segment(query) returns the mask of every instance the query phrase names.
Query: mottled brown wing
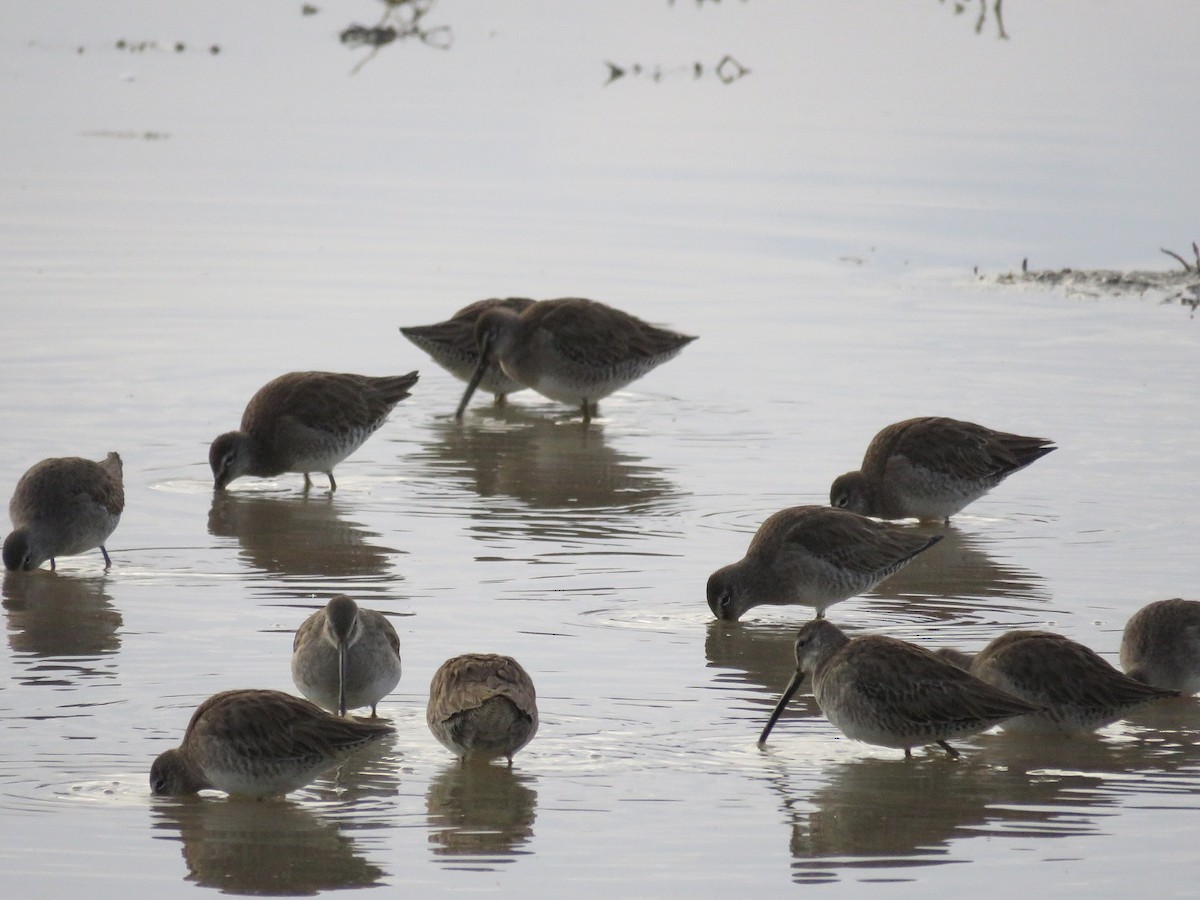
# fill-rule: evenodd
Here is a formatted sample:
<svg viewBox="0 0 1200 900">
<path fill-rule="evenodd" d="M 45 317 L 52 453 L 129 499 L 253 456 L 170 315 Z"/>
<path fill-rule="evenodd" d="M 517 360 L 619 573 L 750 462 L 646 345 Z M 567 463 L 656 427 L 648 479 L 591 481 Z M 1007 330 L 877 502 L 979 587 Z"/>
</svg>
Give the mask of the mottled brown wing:
<svg viewBox="0 0 1200 900">
<path fill-rule="evenodd" d="M 419 379 L 416 371 L 400 376 L 371 377 L 348 373 L 304 372 L 288 373 L 271 381 L 256 393 L 246 408 L 241 425 L 242 431 L 257 432 L 274 419 L 287 419 L 305 428 L 339 433 L 375 427 L 399 401 L 410 395 L 408 389 Z"/>
<path fill-rule="evenodd" d="M 381 630 L 395 654 L 400 656 L 400 641 L 395 628 L 388 618 L 376 610 L 367 609 L 360 607 L 358 613 L 363 620 L 364 627 L 368 627 Z"/>
<path fill-rule="evenodd" d="M 115 452 L 109 452 L 104 460 L 99 463 L 100 475 L 95 481 L 90 492 L 92 499 L 104 506 L 113 516 L 123 512 L 125 501 L 123 486 L 123 465 L 120 456 Z"/>
<path fill-rule="evenodd" d="M 882 430 L 872 442 L 864 459 L 863 471 L 880 478 L 892 456 L 904 456 L 913 466 L 962 479 L 990 479 L 1000 477 L 1026 465 L 1055 448 L 1044 439 L 996 431 L 974 423 L 943 417 L 922 417 L 893 424 Z"/>
<path fill-rule="evenodd" d="M 1171 694 L 1133 680 L 1117 670 L 1091 649 L 1064 636 L 1048 632 L 1012 631 L 991 642 L 978 656 L 970 670 L 983 678 L 990 669 L 998 682 L 1025 696 L 1039 698 L 1044 702 L 1068 703 L 1082 707 L 1104 709 L 1116 704 L 1125 705 Z"/>
<path fill-rule="evenodd" d="M 447 662 L 437 673 L 432 687 L 429 714 L 432 720 L 441 721 L 463 710 L 478 708 L 486 701 L 497 696 L 507 697 L 518 709 L 532 717 L 536 715 L 536 695 L 531 679 L 519 663 L 509 657 L 490 654 L 474 654 L 457 657 Z"/>
<path fill-rule="evenodd" d="M 235 690 L 217 694 L 202 703 L 193 716 L 185 738 L 221 740 L 230 746 L 243 747 L 248 755 L 277 759 L 296 759 L 336 755 L 392 731 L 389 725 L 346 719 L 329 714 L 310 702 L 279 691 L 261 690 Z"/>
<path fill-rule="evenodd" d="M 853 666 L 848 666 L 855 690 L 864 696 L 903 712 L 904 716 L 916 722 L 939 726 L 974 721 L 998 721 L 1015 716 L 1037 711 L 1038 707 L 985 683 L 926 649 L 888 637 L 873 636 L 853 642 L 842 652 L 853 655 Z"/>
<path fill-rule="evenodd" d="M 564 298 L 539 302 L 523 314 L 522 318 L 532 327 L 544 329 L 561 355 L 577 363 L 591 367 L 603 368 L 624 364 L 636 359 L 651 359 L 677 351 L 695 338 L 649 324 L 632 315 L 600 303 L 582 298 Z"/>
<path fill-rule="evenodd" d="M 776 533 L 764 536 L 770 542 L 778 541 L 779 552 L 805 554 L 840 568 L 867 574 L 888 570 L 907 560 L 941 540 L 942 536 L 926 534 L 899 526 L 883 523 L 842 510 L 825 507 L 809 506 L 785 510 L 768 520 L 752 542 L 749 553 L 762 552 L 767 547 L 755 547 L 765 529 Z"/>
<path fill-rule="evenodd" d="M 476 301 L 465 306 L 454 313 L 450 321 L 465 321 L 470 324 L 472 333 L 474 324 L 482 312 L 495 307 L 507 308 L 521 313 L 536 302 L 529 298 L 508 297 L 510 298 L 493 298 Z"/>
</svg>

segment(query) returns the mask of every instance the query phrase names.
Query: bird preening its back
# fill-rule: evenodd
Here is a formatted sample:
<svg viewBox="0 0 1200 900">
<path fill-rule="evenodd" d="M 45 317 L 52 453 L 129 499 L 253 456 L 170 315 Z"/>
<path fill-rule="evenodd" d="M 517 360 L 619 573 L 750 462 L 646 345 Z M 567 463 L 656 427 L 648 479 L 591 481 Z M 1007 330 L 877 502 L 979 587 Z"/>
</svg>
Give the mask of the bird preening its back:
<svg viewBox="0 0 1200 900">
<path fill-rule="evenodd" d="M 539 721 L 534 684 L 525 669 L 511 656 L 471 653 L 448 659 L 437 671 L 432 679 L 427 710 L 427 722 L 436 739 L 465 763 L 470 757 L 485 760 L 504 756 L 511 767 L 513 755 L 530 741 L 538 730 Z"/>
</svg>

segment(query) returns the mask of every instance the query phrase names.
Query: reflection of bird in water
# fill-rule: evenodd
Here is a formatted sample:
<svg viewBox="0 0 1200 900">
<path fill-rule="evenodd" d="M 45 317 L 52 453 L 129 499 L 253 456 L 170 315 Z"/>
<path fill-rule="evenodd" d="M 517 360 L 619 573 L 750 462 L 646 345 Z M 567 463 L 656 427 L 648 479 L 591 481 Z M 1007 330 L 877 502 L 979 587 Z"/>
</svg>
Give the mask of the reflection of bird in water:
<svg viewBox="0 0 1200 900">
<path fill-rule="evenodd" d="M 731 674 L 723 676 L 723 680 L 746 683 L 756 689 L 755 694 L 769 692 L 773 700 L 780 684 L 786 684 L 795 671 L 794 643 L 796 633 L 790 628 L 781 628 L 777 623 L 763 624 L 734 624 L 713 618 L 708 623 L 705 646 L 706 658 L 711 666 L 733 670 Z M 812 711 L 819 714 L 814 703 Z"/>
<path fill-rule="evenodd" d="M 882 429 L 869 444 L 860 470 L 843 474 L 833 481 L 830 493 L 830 505 L 875 517 L 889 519 L 913 518 L 948 522 L 950 517 L 1015 473 L 1056 448 L 1049 440 L 997 431 L 969 422 L 942 417 L 921 417 L 895 423 Z"/>
<path fill-rule="evenodd" d="M 323 821 L 303 806 L 294 803 L 162 802 L 152 805 L 156 835 L 178 833 L 188 873 L 186 880 L 233 895 L 306 895 L 328 890 L 367 886 L 379 883 L 385 872 L 365 859 L 339 823 Z"/>
<path fill-rule="evenodd" d="M 762 604 L 783 605 L 813 606 L 819 619 L 828 606 L 869 590 L 941 539 L 941 535 L 929 535 L 901 526 L 883 523 L 846 511 L 811 505 L 787 508 L 770 516 L 756 532 L 743 559 L 713 572 L 707 583 L 707 598 L 710 609 L 717 618 L 736 621 L 749 609 Z"/>
<path fill-rule="evenodd" d="M 406 398 L 419 377 L 416 371 L 404 375 L 375 377 L 344 373 L 314 372 L 291 372 L 271 380 L 254 394 L 245 409 L 239 429 L 219 435 L 210 446 L 209 459 L 216 491 L 223 491 L 231 481 L 241 476 L 271 477 L 290 472 L 303 473 L 305 492 L 311 487 L 310 472 L 321 472 L 327 475 L 331 492 L 337 488 L 332 469 L 361 446 L 386 420 L 397 403 Z"/>
<path fill-rule="evenodd" d="M 395 688 L 401 677 L 400 641 L 395 628 L 383 614 L 375 610 L 361 608 L 349 597 L 337 594 L 326 606 L 310 615 L 296 631 L 291 662 L 293 681 L 304 696 L 326 709 L 345 716 L 348 709 L 371 706 L 371 718 L 376 718 L 376 704 Z"/>
<path fill-rule="evenodd" d="M 427 709 L 427 722 L 436 739 L 465 763 L 469 760 L 486 761 L 503 755 L 511 768 L 514 755 L 536 735 L 539 723 L 535 688 L 529 675 L 515 659 L 504 655 L 471 653 L 457 656 L 446 661 L 433 675 Z"/>
<path fill-rule="evenodd" d="M 433 779 L 426 794 L 427 812 L 430 824 L 430 841 L 435 855 L 451 856 L 510 855 L 532 839 L 536 814 L 537 792 L 527 785 L 533 782 L 529 775 L 519 775 L 509 768 L 497 766 L 468 766 L 450 765 Z"/>
<path fill-rule="evenodd" d="M 503 306 L 519 313 L 535 303 L 532 299 L 512 297 L 480 300 L 461 308 L 447 320 L 430 325 L 401 327 L 400 331 L 409 340 L 430 355 L 434 362 L 463 382 L 469 382 L 479 363 L 480 355 L 475 333 L 476 324 L 481 314 L 492 307 Z M 507 394 L 525 390 L 525 386 L 504 374 L 498 362 L 494 358 L 481 375 L 478 387 L 493 394 L 498 405 L 503 405 Z"/>
<path fill-rule="evenodd" d="M 477 532 L 556 540 L 572 537 L 623 538 L 639 540 L 654 533 L 654 513 L 668 506 L 679 491 L 663 474 L 662 470 L 635 456 L 617 451 L 606 443 L 603 427 L 595 423 L 587 429 L 528 416 L 515 406 L 504 409 L 490 408 L 481 412 L 487 424 L 463 428 L 446 421 L 430 423 L 433 439 L 409 457 L 409 463 L 440 482 L 469 478 L 471 487 L 482 499 L 500 498 L 474 513 Z M 517 503 L 506 506 L 501 498 L 512 498 Z"/>
<path fill-rule="evenodd" d="M 249 492 L 216 492 L 213 496 L 207 528 L 212 536 L 237 538 L 241 546 L 241 556 L 254 568 L 273 574 L 345 577 L 384 575 L 393 550 L 368 544 L 367 539 L 378 535 L 342 518 L 338 502 L 329 498 L 258 496 Z"/>
<path fill-rule="evenodd" d="M 988 537 L 962 531 L 952 526 L 938 532 L 943 536 L 936 553 L 919 555 L 906 566 L 875 587 L 869 595 L 873 600 L 890 602 L 895 612 L 939 620 L 952 619 L 981 606 L 981 600 L 993 614 L 1001 608 L 1023 608 L 1048 602 L 1050 597 L 1042 579 L 1030 571 L 994 558 L 989 551 L 996 543 Z"/>
<path fill-rule="evenodd" d="M 5 567 L 10 570 L 33 570 L 49 559 L 51 571 L 55 569 L 55 557 L 78 555 L 99 546 L 107 570 L 112 562 L 104 545 L 117 526 L 124 508 L 123 469 L 121 458 L 113 451 L 103 460 L 98 462 L 76 457 L 52 458 L 39 461 L 21 476 L 9 503 L 9 513 L 14 529 L 5 539 L 2 554 Z"/>
<path fill-rule="evenodd" d="M 1087 733 L 1118 720 L 1136 707 L 1154 700 L 1178 696 L 1177 692 L 1157 689 L 1123 674 L 1089 648 L 1064 636 L 1044 631 L 1014 630 L 998 636 L 976 654 L 966 654 L 946 648 L 936 652 L 980 679 L 1042 708 L 1037 712 L 1013 718 L 1000 725 L 1005 730 L 1022 730 L 1068 734 Z"/>
<path fill-rule="evenodd" d="M 808 881 L 831 869 L 937 864 L 951 861 L 950 843 L 975 837 L 1036 832 L 1041 837 L 1073 837 L 1095 832 L 1096 806 L 1111 805 L 1112 800 L 1095 803 L 1077 790 L 1095 786 L 1102 778 L 1070 773 L 1039 778 L 975 760 L 960 766 L 946 766 L 933 759 L 906 766 L 899 774 L 896 760 L 862 757 L 829 767 L 828 778 L 814 789 L 811 784 L 787 786 L 791 773 L 779 777 L 785 805 L 792 822 L 789 842 L 797 878 Z"/>
<path fill-rule="evenodd" d="M 7 613 L 10 646 L 15 653 L 30 653 L 41 659 L 53 658 L 92 657 L 115 653 L 120 649 L 122 616 L 112 605 L 102 577 L 86 578 L 68 577 L 58 573 L 6 573 L 3 583 L 3 606 Z M 52 678 L 62 681 L 69 667 L 77 668 L 79 675 L 94 675 L 103 672 L 81 662 L 55 667 Z M 31 676 L 40 677 L 36 671 L 30 671 Z"/>
<path fill-rule="evenodd" d="M 880 746 L 903 749 L 908 758 L 912 747 L 936 743 L 952 756 L 959 755 L 947 741 L 978 733 L 1012 717 L 1038 711 L 1039 707 L 989 685 L 926 649 L 887 636 L 872 635 L 851 638 L 826 619 L 814 619 L 799 630 L 795 646 L 796 671 L 761 734 L 760 745 L 764 743 L 783 710 L 806 676 L 811 674 L 813 695 L 824 714 L 834 726 L 853 739 Z"/>
<path fill-rule="evenodd" d="M 180 746 L 163 752 L 155 760 L 149 773 L 152 793 L 170 796 L 192 794 L 205 789 L 217 789 L 232 795 L 259 798 L 285 794 L 304 786 L 357 751 L 395 731 L 385 723 L 353 720 L 331 715 L 311 702 L 274 690 L 230 690 L 209 697 L 195 710 Z"/>
<path fill-rule="evenodd" d="M 1200 602 L 1176 598 L 1150 603 L 1133 615 L 1125 627 L 1120 648 L 1120 663 L 1129 675 L 1148 684 L 1189 694 L 1200 692 Z"/>
<path fill-rule="evenodd" d="M 507 376 L 550 399 L 580 408 L 585 424 L 596 414 L 598 401 L 623 388 L 679 353 L 694 337 L 661 328 L 615 308 L 580 297 L 539 301 L 521 312 L 496 305 L 481 312 L 474 330 L 481 358 L 455 413 L 460 420 L 473 393 L 495 359 Z"/>
</svg>

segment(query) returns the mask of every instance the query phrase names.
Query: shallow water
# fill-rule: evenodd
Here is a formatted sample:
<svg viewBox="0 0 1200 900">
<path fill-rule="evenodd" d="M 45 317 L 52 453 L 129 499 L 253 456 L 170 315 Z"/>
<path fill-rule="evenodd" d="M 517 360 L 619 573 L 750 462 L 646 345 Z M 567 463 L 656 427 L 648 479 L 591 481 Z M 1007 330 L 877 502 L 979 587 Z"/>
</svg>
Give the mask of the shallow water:
<svg viewBox="0 0 1200 900">
<path fill-rule="evenodd" d="M 123 454 L 128 502 L 106 574 L 96 552 L 2 582 L 7 652 L 0 655 L 0 870 L 27 895 L 223 892 L 296 894 L 380 884 L 540 895 L 712 896 L 805 883 L 873 883 L 892 891 L 1192 891 L 1195 871 L 1191 823 L 1200 804 L 1200 710 L 1192 700 L 1149 708 L 1089 739 L 1031 743 L 999 732 L 963 742 L 961 761 L 922 751 L 913 759 L 845 740 L 800 696 L 761 752 L 754 740 L 792 670 L 791 640 L 807 609 L 758 609 L 737 626 L 714 622 L 703 599 L 706 575 L 741 556 L 757 524 L 782 506 L 819 502 L 883 424 L 913 415 L 947 414 L 1055 440 L 1061 448 L 958 516 L 945 541 L 869 595 L 831 608 L 844 627 L 975 650 L 1007 626 L 1058 629 L 1114 660 L 1124 620 L 1151 599 L 1196 595 L 1198 324 L 1187 307 L 1158 298 L 1001 287 L 989 276 L 1020 267 L 1170 268 L 1196 235 L 1194 52 L 1200 25 L 1191 4 L 1003 5 L 1003 26 L 976 5 L 792 3 L 436 3 L 420 23 L 450 29 L 450 50 L 401 39 L 375 54 L 337 42 L 343 27 L 377 20 L 379 4 L 347 1 L 303 17 L 299 4 L 41 4 L 17 0 L 0 9 L 4 168 L 0 169 L 0 372 L 5 394 L 0 486 L 44 456 Z M 278 804 L 152 800 L 145 780 L 151 759 L 177 741 L 200 699 L 231 686 L 292 689 L 287 662 L 295 626 L 338 591 L 395 617 L 405 675 L 380 710 L 399 726 L 394 741 Z M 587 430 L 567 410 L 524 392 L 499 411 L 478 397 L 461 426 L 450 417 L 463 388 L 399 335 L 397 326 L 436 321 L 475 298 L 591 296 L 699 337 L 680 356 L 607 402 Z M 244 482 L 214 498 L 205 452 L 258 386 L 284 370 L 421 371 L 421 382 L 378 434 L 337 470 L 339 491 L 300 494 L 300 476 Z M 460 770 L 426 730 L 423 704 L 434 669 L 466 650 L 514 654 L 537 683 L 543 726 L 512 769 Z M 727 54 L 749 71 L 727 84 L 712 69 Z M 609 60 L 628 74 L 606 86 Z"/>
</svg>

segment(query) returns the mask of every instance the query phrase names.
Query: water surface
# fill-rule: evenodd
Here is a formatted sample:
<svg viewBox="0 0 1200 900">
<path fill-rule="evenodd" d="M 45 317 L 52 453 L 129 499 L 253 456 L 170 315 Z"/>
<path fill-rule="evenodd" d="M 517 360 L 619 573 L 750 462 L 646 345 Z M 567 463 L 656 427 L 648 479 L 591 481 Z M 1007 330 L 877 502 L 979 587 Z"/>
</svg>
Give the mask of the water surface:
<svg viewBox="0 0 1200 900">
<path fill-rule="evenodd" d="M 5 399 L 0 486 L 45 456 L 123 454 L 128 504 L 104 573 L 97 552 L 2 582 L 7 651 L 0 655 L 0 871 L 27 894 L 305 893 L 378 885 L 447 891 L 640 896 L 778 894 L 796 883 L 873 883 L 888 891 L 1191 891 L 1195 881 L 1191 824 L 1200 806 L 1200 709 L 1191 701 L 1150 708 L 1087 739 L 1030 744 L 1000 733 L 962 742 L 962 760 L 900 754 L 847 741 L 801 696 L 762 752 L 753 742 L 792 670 L 791 639 L 808 610 L 759 609 L 735 626 L 713 621 L 703 599 L 708 573 L 740 557 L 757 524 L 780 507 L 819 502 L 885 423 L 935 413 L 1054 439 L 1061 448 L 958 516 L 942 544 L 877 590 L 829 612 L 844 627 L 975 650 L 1008 626 L 1058 629 L 1114 660 L 1124 620 L 1149 600 L 1196 595 L 1198 327 L 1187 308 L 1158 297 L 1004 288 L 987 276 L 1020 267 L 1168 267 L 1196 236 L 1194 52 L 1200 29 L 1192 4 L 1004 5 L 1001 11 L 941 3 L 633 2 L 597 5 L 437 2 L 420 24 L 450 30 L 449 50 L 404 38 L 370 53 L 337 41 L 344 27 L 378 21 L 379 4 L 345 1 L 302 16 L 299 4 L 41 4 L 18 0 L 0 10 L 2 380 Z M 151 799 L 145 776 L 205 696 L 232 687 L 292 688 L 287 664 L 294 627 L 338 591 L 391 615 L 403 640 L 404 678 L 379 709 L 399 727 L 394 741 L 278 804 Z M 606 402 L 592 426 L 527 392 L 499 411 L 479 397 L 461 425 L 451 418 L 462 388 L 401 337 L 397 326 L 436 321 L 475 298 L 590 296 L 700 337 L 675 360 Z M 312 368 L 380 374 L 421 369 L 421 381 L 383 429 L 337 471 L 339 491 L 301 494 L 299 476 L 244 482 L 214 498 L 205 453 L 257 387 L 283 371 Z M 538 684 L 543 727 L 512 769 L 460 770 L 424 727 L 426 685 L 445 658 L 472 650 L 516 655 Z M 726 84 L 715 67 L 729 55 L 747 72 Z"/>
</svg>

